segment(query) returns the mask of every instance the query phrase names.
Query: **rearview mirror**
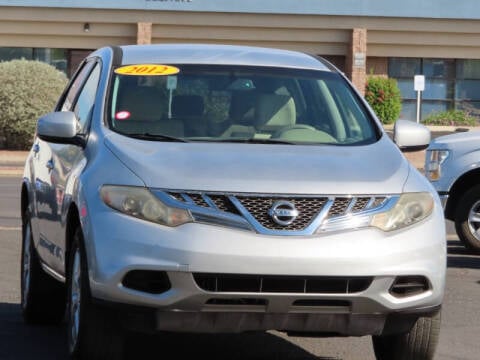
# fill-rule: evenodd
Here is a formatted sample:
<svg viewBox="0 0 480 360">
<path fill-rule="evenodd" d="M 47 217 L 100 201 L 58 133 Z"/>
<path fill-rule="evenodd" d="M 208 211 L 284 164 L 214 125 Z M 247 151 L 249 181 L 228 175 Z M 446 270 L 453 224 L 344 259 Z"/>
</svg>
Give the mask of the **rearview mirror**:
<svg viewBox="0 0 480 360">
<path fill-rule="evenodd" d="M 78 122 L 75 113 L 68 111 L 63 112 L 55 112 L 49 113 L 39 119 L 37 123 L 37 136 L 41 139 L 48 142 L 64 144 L 72 144 L 81 146 L 85 146 L 85 138 L 77 133 L 77 126 Z"/>
<path fill-rule="evenodd" d="M 401 150 L 406 152 L 411 151 L 415 151 L 422 150 L 427 148 L 430 142 L 431 138 L 431 134 L 429 129 L 425 126 L 412 121 L 404 120 L 399 120 L 394 124 L 394 129 L 393 140 Z"/>
</svg>

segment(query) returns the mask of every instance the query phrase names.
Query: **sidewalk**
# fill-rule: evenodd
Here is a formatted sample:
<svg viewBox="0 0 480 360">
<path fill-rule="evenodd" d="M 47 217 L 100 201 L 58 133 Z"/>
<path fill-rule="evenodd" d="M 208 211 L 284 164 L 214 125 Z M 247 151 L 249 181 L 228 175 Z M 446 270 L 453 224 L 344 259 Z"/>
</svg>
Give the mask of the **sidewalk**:
<svg viewBox="0 0 480 360">
<path fill-rule="evenodd" d="M 28 155 L 28 151 L 18 151 L 0 150 L 0 176 L 10 176 L 19 177 L 23 175 L 23 169 L 27 155 Z"/>
</svg>

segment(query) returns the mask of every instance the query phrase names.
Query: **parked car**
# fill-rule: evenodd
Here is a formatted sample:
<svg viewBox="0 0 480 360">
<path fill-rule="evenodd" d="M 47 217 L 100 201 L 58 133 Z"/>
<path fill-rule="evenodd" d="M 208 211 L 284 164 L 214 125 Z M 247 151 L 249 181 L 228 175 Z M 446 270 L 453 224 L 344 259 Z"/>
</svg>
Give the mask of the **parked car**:
<svg viewBox="0 0 480 360">
<path fill-rule="evenodd" d="M 278 330 L 293 334 L 355 336 L 372 335 L 377 359 L 432 359 L 438 337 L 446 269 L 446 244 L 441 201 L 429 182 L 411 166 L 385 132 L 369 106 L 341 73 L 323 59 L 297 52 L 261 48 L 212 45 L 154 45 L 103 48 L 88 56 L 72 79 L 53 112 L 38 120 L 35 142 L 26 163 L 21 196 L 23 227 L 22 273 L 22 309 L 26 322 L 61 322 L 66 308 L 69 353 L 79 359 L 121 359 L 125 330 L 215 333 Z M 400 148 L 426 147 L 430 140 L 429 130 L 408 120 L 396 122 L 394 140 Z M 41 206 L 38 201 L 58 204 L 58 209 L 47 214 L 49 207 Z M 37 178 L 45 186 L 35 187 Z"/>
<path fill-rule="evenodd" d="M 445 217 L 455 222 L 456 231 L 460 239 L 467 248 L 476 253 L 480 253 L 480 132 L 475 131 L 451 134 L 439 137 L 431 141 L 426 153 L 425 166 L 425 174 L 440 195 L 445 211 Z"/>
</svg>

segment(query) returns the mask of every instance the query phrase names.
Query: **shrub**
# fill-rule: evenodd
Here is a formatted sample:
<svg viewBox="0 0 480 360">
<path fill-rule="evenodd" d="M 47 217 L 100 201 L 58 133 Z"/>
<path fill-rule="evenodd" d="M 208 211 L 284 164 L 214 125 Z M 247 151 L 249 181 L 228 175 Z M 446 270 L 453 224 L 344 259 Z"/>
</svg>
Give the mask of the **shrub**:
<svg viewBox="0 0 480 360">
<path fill-rule="evenodd" d="M 400 114 L 401 108 L 401 95 L 396 80 L 377 76 L 370 76 L 367 81 L 365 91 L 365 98 L 377 115 L 380 120 L 385 124 L 390 124 L 397 120 Z"/>
<path fill-rule="evenodd" d="M 67 82 L 66 76 L 52 66 L 38 61 L 13 60 L 8 62 L 0 62 L 0 136 L 4 136 L 4 147 L 11 149 L 26 149 L 31 145 L 35 130 L 36 120 L 42 115 L 53 110 L 55 104 Z"/>
<path fill-rule="evenodd" d="M 430 115 L 421 122 L 427 125 L 435 125 L 458 126 L 476 126 L 478 120 L 473 116 L 471 116 L 468 112 L 460 110 L 449 110 L 447 111 L 439 112 Z"/>
</svg>

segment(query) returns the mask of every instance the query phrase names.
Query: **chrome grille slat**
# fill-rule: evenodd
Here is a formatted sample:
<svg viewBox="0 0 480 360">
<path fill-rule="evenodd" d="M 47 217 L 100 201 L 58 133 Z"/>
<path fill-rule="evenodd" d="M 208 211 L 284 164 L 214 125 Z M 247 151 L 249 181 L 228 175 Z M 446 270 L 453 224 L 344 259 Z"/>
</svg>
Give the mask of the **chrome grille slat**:
<svg viewBox="0 0 480 360">
<path fill-rule="evenodd" d="M 202 198 L 207 205 L 208 203 L 208 206 L 214 209 L 218 209 L 218 207 L 216 205 L 208 195 L 204 194 L 202 194 Z"/>
<path fill-rule="evenodd" d="M 205 200 L 202 195 L 203 194 L 195 193 L 189 193 L 188 195 L 192 200 L 195 204 L 195 205 L 203 207 L 209 207 L 209 205 Z"/>
<path fill-rule="evenodd" d="M 188 208 L 195 214 L 194 218 L 201 222 L 215 223 L 219 225 L 239 228 L 249 230 L 253 230 L 259 233 L 273 235 L 307 235 L 317 232 L 334 231 L 342 228 L 343 224 L 353 218 L 357 219 L 361 218 L 361 222 L 356 222 L 355 226 L 362 224 L 368 227 L 368 217 L 374 212 L 378 212 L 386 206 L 390 206 L 397 196 L 388 195 L 374 196 L 366 195 L 340 196 L 326 195 L 322 196 L 296 195 L 243 194 L 212 192 L 170 190 L 164 193 L 171 201 L 181 203 L 177 205 Z M 298 214 L 290 224 L 277 223 L 272 219 L 271 210 L 274 204 L 284 201 L 293 204 Z"/>
<path fill-rule="evenodd" d="M 177 201 L 184 202 L 185 202 L 185 198 L 183 197 L 181 193 L 169 192 L 168 194 L 174 199 Z"/>
<path fill-rule="evenodd" d="M 375 208 L 380 206 L 384 203 L 387 198 L 385 197 L 378 197 L 376 198 L 375 198 L 373 203 L 372 208 Z"/>
<path fill-rule="evenodd" d="M 351 210 L 354 213 L 364 210 L 366 208 L 370 201 L 370 198 L 368 197 L 357 197 L 359 198 L 355 198 L 355 202 Z"/>
<path fill-rule="evenodd" d="M 228 199 L 226 196 L 220 195 L 209 195 L 209 197 L 215 205 L 219 210 L 227 212 L 231 212 Z"/>
<path fill-rule="evenodd" d="M 265 228 L 273 230 L 288 230 L 292 231 L 305 229 L 313 220 L 323 207 L 328 198 L 308 198 L 294 197 L 286 198 L 258 197 L 236 196 L 236 197 L 243 207 Z M 274 222 L 268 213 L 268 212 L 275 202 L 281 200 L 285 200 L 293 203 L 300 214 L 291 225 L 284 226 L 280 225 Z"/>
<path fill-rule="evenodd" d="M 370 197 L 368 202 L 366 206 L 365 205 L 365 210 L 367 210 L 374 207 L 374 202 L 375 204 L 376 198 L 374 197 Z"/>
</svg>

